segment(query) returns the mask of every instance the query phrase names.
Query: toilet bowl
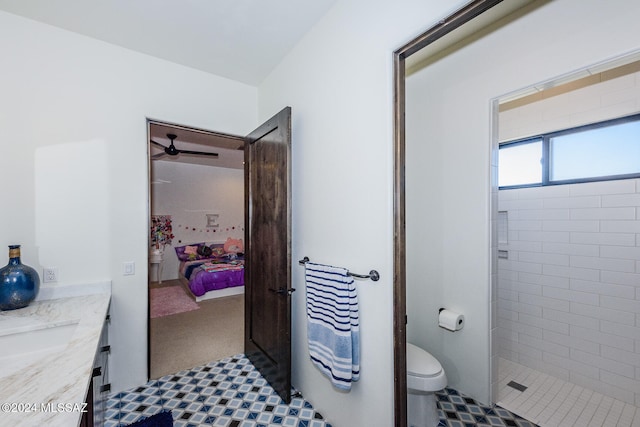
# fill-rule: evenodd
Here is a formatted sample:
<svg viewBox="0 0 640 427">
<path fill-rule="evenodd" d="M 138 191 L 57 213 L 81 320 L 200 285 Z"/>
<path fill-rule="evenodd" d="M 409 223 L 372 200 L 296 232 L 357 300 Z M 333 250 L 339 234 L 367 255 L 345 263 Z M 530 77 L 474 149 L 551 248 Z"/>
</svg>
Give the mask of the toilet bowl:
<svg viewBox="0 0 640 427">
<path fill-rule="evenodd" d="M 408 423 L 409 427 L 434 427 L 438 425 L 439 419 L 436 404 L 435 392 L 443 389 L 447 386 L 447 381 L 445 373 L 439 361 L 426 351 L 410 343 L 406 343 L 407 363 L 407 391 Z"/>
</svg>

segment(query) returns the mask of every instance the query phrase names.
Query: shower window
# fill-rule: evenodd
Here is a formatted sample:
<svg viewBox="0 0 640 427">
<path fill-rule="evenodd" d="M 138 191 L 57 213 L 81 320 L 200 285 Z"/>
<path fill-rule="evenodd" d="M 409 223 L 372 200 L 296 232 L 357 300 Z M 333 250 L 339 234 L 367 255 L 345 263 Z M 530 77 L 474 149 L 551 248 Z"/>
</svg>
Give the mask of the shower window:
<svg viewBox="0 0 640 427">
<path fill-rule="evenodd" d="M 515 142 L 501 146 L 499 152 L 499 183 L 500 187 L 509 186 L 528 186 L 542 183 L 542 138 L 533 138 L 533 139 Z"/>
<path fill-rule="evenodd" d="M 499 188 L 514 188 L 619 179 L 640 177 L 640 114 L 545 134 L 530 138 L 501 143 L 499 149 Z"/>
</svg>

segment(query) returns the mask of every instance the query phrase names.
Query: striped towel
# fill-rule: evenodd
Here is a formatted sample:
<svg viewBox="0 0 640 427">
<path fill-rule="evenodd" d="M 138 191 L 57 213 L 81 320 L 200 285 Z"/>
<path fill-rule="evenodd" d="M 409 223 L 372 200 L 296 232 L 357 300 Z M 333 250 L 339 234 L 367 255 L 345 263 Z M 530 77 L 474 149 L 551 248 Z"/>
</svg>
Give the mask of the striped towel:
<svg viewBox="0 0 640 427">
<path fill-rule="evenodd" d="M 328 377 L 336 388 L 350 390 L 352 381 L 358 381 L 360 372 L 359 347 L 359 317 L 357 296 L 354 281 L 346 269 L 307 262 L 306 267 L 306 298 L 309 351 L 312 362 Z"/>
</svg>

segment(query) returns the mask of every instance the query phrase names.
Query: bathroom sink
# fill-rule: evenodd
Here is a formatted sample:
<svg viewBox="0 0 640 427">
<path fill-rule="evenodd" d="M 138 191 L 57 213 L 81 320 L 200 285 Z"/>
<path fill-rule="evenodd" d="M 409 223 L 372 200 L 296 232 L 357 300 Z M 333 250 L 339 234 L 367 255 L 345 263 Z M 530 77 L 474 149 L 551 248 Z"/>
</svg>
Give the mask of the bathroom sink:
<svg viewBox="0 0 640 427">
<path fill-rule="evenodd" d="M 43 325 L 36 329 L 2 335 L 0 337 L 0 377 L 13 373 L 44 357 L 48 357 L 65 349 L 72 337 L 78 324 L 78 322 L 52 326 L 50 325 Z"/>
</svg>

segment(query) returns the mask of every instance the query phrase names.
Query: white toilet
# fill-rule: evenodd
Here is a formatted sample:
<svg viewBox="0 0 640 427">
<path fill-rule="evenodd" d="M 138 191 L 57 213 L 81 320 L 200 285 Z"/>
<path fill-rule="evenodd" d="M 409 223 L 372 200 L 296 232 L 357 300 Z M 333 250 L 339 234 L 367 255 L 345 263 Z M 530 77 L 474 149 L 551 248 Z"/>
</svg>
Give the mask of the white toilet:
<svg viewBox="0 0 640 427">
<path fill-rule="evenodd" d="M 447 381 L 445 373 L 439 361 L 428 352 L 410 343 L 406 343 L 407 361 L 407 391 L 408 423 L 409 427 L 433 427 L 437 426 L 439 422 L 439 418 L 437 410 L 435 392 L 444 389 L 447 385 Z"/>
</svg>

